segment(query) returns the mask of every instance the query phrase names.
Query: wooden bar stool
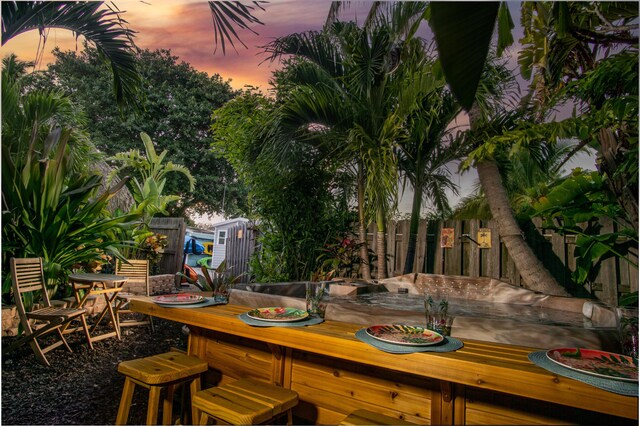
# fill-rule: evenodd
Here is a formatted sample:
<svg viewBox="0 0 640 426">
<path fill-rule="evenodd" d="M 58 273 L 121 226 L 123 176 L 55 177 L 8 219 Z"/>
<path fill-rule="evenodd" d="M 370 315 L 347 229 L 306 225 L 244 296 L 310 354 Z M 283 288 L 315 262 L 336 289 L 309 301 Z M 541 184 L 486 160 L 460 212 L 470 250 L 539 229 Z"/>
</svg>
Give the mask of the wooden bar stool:
<svg viewBox="0 0 640 426">
<path fill-rule="evenodd" d="M 157 419 L 161 389 L 166 386 L 167 390 L 163 403 L 163 424 L 168 425 L 172 424 L 173 396 L 177 385 L 191 381 L 190 388 L 192 398 L 200 389 L 201 383 L 200 374 L 208 370 L 208 363 L 196 357 L 179 352 L 169 352 L 163 354 L 121 362 L 118 367 L 118 371 L 126 377 L 119 408 L 116 421 L 117 426 L 126 424 L 128 417 L 134 390 L 136 384 L 149 389 L 149 396 L 146 422 L 149 426 L 157 424 Z"/>
<path fill-rule="evenodd" d="M 366 425 L 413 425 L 415 424 L 400 419 L 374 412 L 362 409 L 360 409 L 353 412 L 339 423 L 342 425 L 347 426 Z"/>
<path fill-rule="evenodd" d="M 192 399 L 192 403 L 194 415 L 200 411 L 200 425 L 206 425 L 210 418 L 230 424 L 239 425 L 249 425 L 260 424 L 270 420 L 287 411 L 287 424 L 292 425 L 292 408 L 298 404 L 298 396 L 297 392 L 274 385 L 265 383 L 256 380 L 244 378 L 227 384 L 197 392 Z"/>
</svg>

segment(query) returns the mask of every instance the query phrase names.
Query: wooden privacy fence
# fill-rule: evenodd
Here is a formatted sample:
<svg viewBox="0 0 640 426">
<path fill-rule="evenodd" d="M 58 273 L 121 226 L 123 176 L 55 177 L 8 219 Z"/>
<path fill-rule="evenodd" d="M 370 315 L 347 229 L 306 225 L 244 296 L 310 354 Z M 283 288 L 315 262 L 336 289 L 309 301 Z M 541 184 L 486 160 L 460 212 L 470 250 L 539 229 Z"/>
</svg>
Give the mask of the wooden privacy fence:
<svg viewBox="0 0 640 426">
<path fill-rule="evenodd" d="M 228 229 L 228 236 L 226 242 L 226 266 L 230 273 L 235 276 L 239 276 L 238 283 L 244 283 L 248 282 L 250 278 L 249 271 L 249 260 L 255 249 L 256 241 L 256 233 L 251 226 L 246 223 L 240 223 Z"/>
<path fill-rule="evenodd" d="M 413 272 L 418 272 L 477 277 L 492 277 L 521 287 L 521 276 L 500 238 L 494 221 L 468 220 L 453 220 L 429 223 L 422 219 L 419 228 Z M 560 284 L 565 285 L 570 282 L 571 273 L 575 268 L 576 262 L 574 254 L 575 244 L 575 236 L 562 236 L 549 229 L 542 228 L 540 220 L 536 220 L 530 228 L 525 230 L 524 235 L 527 242 Z M 638 290 L 638 270 L 628 262 L 617 258 L 611 258 L 604 261 L 597 277 L 589 290 L 599 299 L 611 305 L 616 305 L 620 295 Z M 390 276 L 402 275 L 408 244 L 409 220 L 388 223 L 387 232 L 387 269 Z M 489 229 L 491 233 L 491 248 L 481 248 L 477 245 L 479 228 Z M 441 248 L 440 237 L 443 228 L 453 229 L 453 243 L 451 248 Z M 370 227 L 368 237 L 369 248 L 375 252 L 376 227 Z M 615 226 L 611 220 L 604 218 L 601 222 L 603 232 L 613 231 Z M 376 266 L 374 261 L 372 266 L 372 276 L 376 276 Z M 631 255 L 631 260 L 637 264 L 637 256 Z"/>
<path fill-rule="evenodd" d="M 182 269 L 182 265 L 184 253 L 184 242 L 186 225 L 183 218 L 153 218 L 150 225 L 151 230 L 157 233 L 166 235 L 168 244 L 165 248 L 159 263 L 159 274 L 174 274 Z"/>
</svg>

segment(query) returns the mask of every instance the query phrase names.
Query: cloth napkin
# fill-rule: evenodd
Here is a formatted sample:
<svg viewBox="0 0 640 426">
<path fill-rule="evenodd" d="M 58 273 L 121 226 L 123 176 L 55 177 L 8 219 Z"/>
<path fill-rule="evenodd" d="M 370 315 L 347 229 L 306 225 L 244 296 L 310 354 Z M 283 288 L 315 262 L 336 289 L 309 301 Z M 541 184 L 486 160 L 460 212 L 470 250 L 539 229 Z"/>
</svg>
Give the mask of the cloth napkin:
<svg viewBox="0 0 640 426">
<path fill-rule="evenodd" d="M 531 362 L 549 371 L 564 377 L 568 377 L 610 392 L 628 396 L 638 396 L 638 382 L 629 382 L 599 377 L 573 370 L 559 365 L 548 359 L 546 355 L 546 351 L 537 351 L 529 354 L 528 357 Z"/>
<path fill-rule="evenodd" d="M 225 304 L 229 302 L 225 302 L 215 301 L 214 297 L 206 297 L 204 302 L 189 304 L 169 304 L 154 302 L 160 306 L 170 308 L 198 308 L 208 306 Z"/>
<path fill-rule="evenodd" d="M 359 340 L 385 352 L 397 354 L 406 354 L 420 352 L 449 352 L 457 350 L 464 346 L 460 340 L 452 337 L 446 336 L 442 342 L 438 344 L 426 346 L 413 346 L 393 344 L 377 340 L 366 333 L 365 328 L 356 331 L 355 336 Z"/>
<path fill-rule="evenodd" d="M 275 321 L 269 321 L 257 320 L 248 316 L 246 313 L 243 313 L 238 316 L 240 320 L 247 324 L 251 326 L 264 327 L 270 327 L 274 326 L 279 327 L 301 327 L 318 324 L 322 323 L 324 320 L 319 317 L 308 317 L 307 319 L 295 321 L 285 321 L 281 322 Z"/>
</svg>

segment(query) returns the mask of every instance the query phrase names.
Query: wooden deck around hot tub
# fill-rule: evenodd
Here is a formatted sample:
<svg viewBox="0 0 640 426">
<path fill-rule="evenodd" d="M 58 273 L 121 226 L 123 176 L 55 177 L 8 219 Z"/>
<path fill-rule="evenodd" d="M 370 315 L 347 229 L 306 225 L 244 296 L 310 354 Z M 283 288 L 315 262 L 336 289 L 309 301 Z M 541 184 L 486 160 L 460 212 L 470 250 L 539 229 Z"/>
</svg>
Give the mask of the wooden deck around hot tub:
<svg viewBox="0 0 640 426">
<path fill-rule="evenodd" d="M 404 419 L 419 424 L 542 424 L 582 423 L 599 424 L 638 424 L 638 398 L 618 395 L 548 372 L 526 359 L 532 348 L 467 340 L 463 349 L 449 353 L 419 353 L 403 355 L 385 353 L 357 340 L 354 335 L 362 325 L 333 321 L 307 327 L 251 327 L 238 319 L 238 315 L 248 310 L 247 306 L 233 305 L 205 307 L 196 309 L 163 308 L 146 299 L 138 299 L 131 302 L 132 310 L 187 324 L 191 328 L 188 352 L 208 361 L 210 368 L 204 387 L 245 376 L 262 379 L 296 390 L 300 396 L 300 403 L 294 412 L 300 421 L 319 424 L 337 423 L 353 410 L 363 408 Z"/>
</svg>

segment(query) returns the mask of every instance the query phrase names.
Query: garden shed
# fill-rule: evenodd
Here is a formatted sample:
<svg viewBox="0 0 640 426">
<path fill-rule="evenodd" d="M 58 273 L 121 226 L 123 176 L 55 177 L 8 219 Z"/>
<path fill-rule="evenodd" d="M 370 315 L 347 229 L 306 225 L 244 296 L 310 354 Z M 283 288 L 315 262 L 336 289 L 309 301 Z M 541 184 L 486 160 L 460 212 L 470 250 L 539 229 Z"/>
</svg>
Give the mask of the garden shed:
<svg viewBox="0 0 640 426">
<path fill-rule="evenodd" d="M 213 225 L 213 233 L 214 235 L 211 267 L 216 268 L 224 261 L 227 256 L 227 241 L 230 235 L 230 230 L 239 225 L 248 223 L 248 219 L 244 218 L 234 218 L 220 222 Z"/>
</svg>

